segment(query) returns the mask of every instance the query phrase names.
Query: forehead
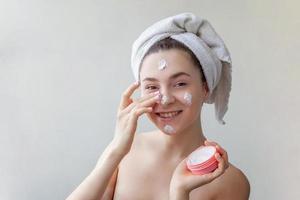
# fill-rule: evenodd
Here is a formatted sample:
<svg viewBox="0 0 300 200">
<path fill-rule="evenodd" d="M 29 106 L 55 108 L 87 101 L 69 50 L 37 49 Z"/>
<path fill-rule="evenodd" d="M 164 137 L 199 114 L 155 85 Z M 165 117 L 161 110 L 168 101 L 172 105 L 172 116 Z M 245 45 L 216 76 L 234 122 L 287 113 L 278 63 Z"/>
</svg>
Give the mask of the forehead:
<svg viewBox="0 0 300 200">
<path fill-rule="evenodd" d="M 180 72 L 184 72 L 191 75 L 192 76 L 198 75 L 199 77 L 199 71 L 197 71 L 197 67 L 194 64 L 190 55 L 186 52 L 182 50 L 176 49 L 173 49 L 169 50 L 165 50 L 153 53 L 149 55 L 145 58 L 141 67 L 140 73 L 140 77 L 142 81 L 145 77 L 170 77 L 176 73 Z M 166 60 L 167 66 L 164 70 L 159 70 L 158 66 L 160 65 L 158 64 L 162 59 Z"/>
</svg>

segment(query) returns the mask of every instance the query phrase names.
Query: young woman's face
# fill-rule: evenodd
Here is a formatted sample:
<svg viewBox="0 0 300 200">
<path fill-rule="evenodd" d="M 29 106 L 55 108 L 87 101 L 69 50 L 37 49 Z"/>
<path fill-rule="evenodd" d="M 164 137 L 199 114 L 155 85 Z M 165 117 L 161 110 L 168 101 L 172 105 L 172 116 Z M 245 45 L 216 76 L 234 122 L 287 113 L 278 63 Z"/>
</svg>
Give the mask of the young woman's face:
<svg viewBox="0 0 300 200">
<path fill-rule="evenodd" d="M 173 49 L 169 50 L 165 50 L 150 54 L 144 60 L 140 72 L 141 88 L 142 96 L 154 92 L 159 91 L 163 98 L 153 106 L 153 112 L 147 115 L 150 120 L 161 130 L 165 133 L 171 135 L 184 130 L 196 122 L 200 114 L 203 103 L 207 97 L 208 91 L 206 84 L 203 84 L 201 80 L 200 71 L 197 66 L 194 65 L 189 54 L 180 49 Z"/>
</svg>

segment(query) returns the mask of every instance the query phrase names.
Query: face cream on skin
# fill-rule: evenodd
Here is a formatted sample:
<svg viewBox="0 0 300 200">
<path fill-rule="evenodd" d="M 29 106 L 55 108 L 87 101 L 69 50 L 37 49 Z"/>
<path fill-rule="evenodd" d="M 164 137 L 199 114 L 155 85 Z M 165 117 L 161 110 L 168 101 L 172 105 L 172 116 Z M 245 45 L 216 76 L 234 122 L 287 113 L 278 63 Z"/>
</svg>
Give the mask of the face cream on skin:
<svg viewBox="0 0 300 200">
<path fill-rule="evenodd" d="M 161 104 L 164 104 L 162 105 L 166 104 L 167 100 L 168 102 L 168 97 L 165 95 L 163 95 L 161 99 Z"/>
<path fill-rule="evenodd" d="M 175 132 L 174 128 L 170 125 L 165 125 L 164 130 L 166 133 L 171 134 Z"/>
<path fill-rule="evenodd" d="M 184 95 L 184 99 L 186 104 L 190 106 L 192 103 L 192 94 L 191 94 L 187 92 L 185 92 Z"/>
<path fill-rule="evenodd" d="M 218 162 L 216 158 L 215 159 L 215 154 L 218 153 L 216 147 L 212 146 L 202 146 L 198 148 L 189 155 L 186 162 L 187 167 L 193 174 L 197 175 L 201 175 L 209 173 L 214 171 L 218 166 Z"/>
<path fill-rule="evenodd" d="M 158 63 L 158 69 L 161 71 L 165 69 L 167 65 L 167 63 L 165 59 L 161 59 Z"/>
</svg>

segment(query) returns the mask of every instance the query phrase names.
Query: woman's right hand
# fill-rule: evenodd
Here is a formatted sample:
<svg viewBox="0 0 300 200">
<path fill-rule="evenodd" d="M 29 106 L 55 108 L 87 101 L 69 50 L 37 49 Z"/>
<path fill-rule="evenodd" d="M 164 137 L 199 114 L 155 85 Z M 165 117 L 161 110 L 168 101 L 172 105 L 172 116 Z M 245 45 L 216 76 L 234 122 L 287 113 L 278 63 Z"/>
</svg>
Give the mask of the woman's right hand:
<svg viewBox="0 0 300 200">
<path fill-rule="evenodd" d="M 140 83 L 133 83 L 125 90 L 122 96 L 121 100 L 117 114 L 117 118 L 114 139 L 113 137 L 113 142 L 115 147 L 120 154 L 125 155 L 129 152 L 133 141 L 134 136 L 136 131 L 138 118 L 143 114 L 152 112 L 153 106 L 160 98 L 159 92 L 155 92 L 147 94 L 140 98 L 136 100 L 132 100 L 131 96 L 138 87 L 139 87 Z"/>
</svg>

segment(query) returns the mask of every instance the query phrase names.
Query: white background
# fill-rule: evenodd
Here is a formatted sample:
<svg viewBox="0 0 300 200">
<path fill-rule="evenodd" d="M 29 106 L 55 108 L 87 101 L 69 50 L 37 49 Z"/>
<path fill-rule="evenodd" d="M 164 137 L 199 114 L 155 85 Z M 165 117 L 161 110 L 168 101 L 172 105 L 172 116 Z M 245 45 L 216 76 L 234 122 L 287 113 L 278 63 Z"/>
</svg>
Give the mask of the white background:
<svg viewBox="0 0 300 200">
<path fill-rule="evenodd" d="M 226 126 L 219 125 L 214 117 L 214 111 L 212 105 L 206 105 L 202 113 L 204 133 L 209 138 L 218 142 L 228 151 L 231 162 L 245 172 L 251 184 L 251 199 L 293 200 L 299 199 L 300 167 L 299 155 L 300 149 L 299 142 L 300 62 L 299 58 L 300 38 L 300 26 L 299 1 L 293 0 L 280 1 L 276 0 L 232 0 L 222 1 L 212 0 L 202 1 L 174 0 L 162 1 L 154 0 L 148 1 L 136 0 L 132 1 L 60 0 L 0 0 L 0 200 L 49 200 L 66 198 L 89 173 L 95 165 L 98 158 L 113 136 L 116 111 L 122 91 L 134 80 L 130 68 L 131 45 L 141 32 L 151 24 L 165 17 L 187 11 L 208 19 L 224 40 L 231 53 L 233 64 L 233 84 L 228 113 L 225 116 Z M 139 122 L 138 132 L 154 128 L 145 116 Z"/>
</svg>

